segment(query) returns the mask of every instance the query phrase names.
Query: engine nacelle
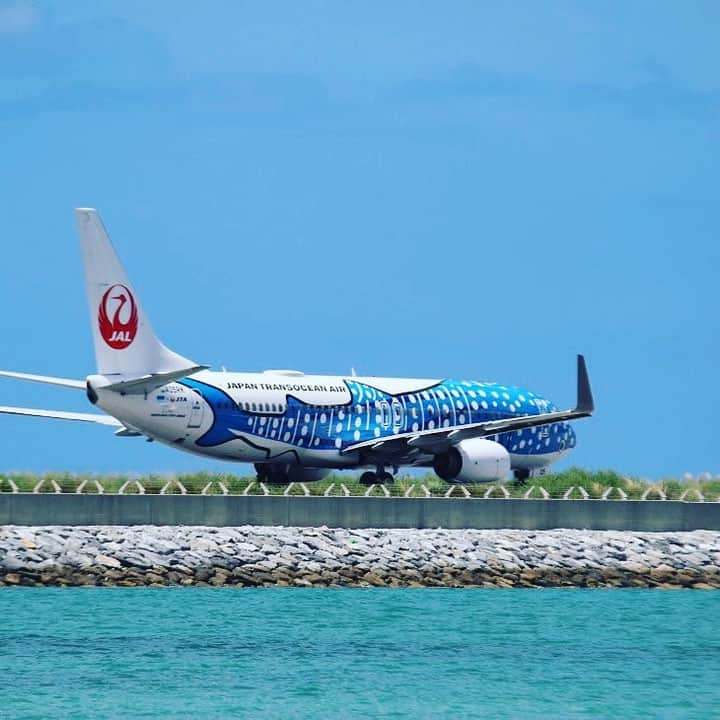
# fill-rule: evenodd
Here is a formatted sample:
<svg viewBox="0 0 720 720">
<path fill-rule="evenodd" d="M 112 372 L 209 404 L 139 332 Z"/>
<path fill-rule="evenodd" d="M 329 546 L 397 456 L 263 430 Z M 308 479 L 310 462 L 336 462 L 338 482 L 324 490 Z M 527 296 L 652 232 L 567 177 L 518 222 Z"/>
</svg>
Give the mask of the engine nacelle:
<svg viewBox="0 0 720 720">
<path fill-rule="evenodd" d="M 494 482 L 504 479 L 510 471 L 511 462 L 509 454 L 505 447 L 496 442 L 481 438 L 472 438 L 462 441 L 445 452 L 435 456 L 433 467 L 436 474 L 443 480 L 453 483 L 477 483 Z"/>
</svg>

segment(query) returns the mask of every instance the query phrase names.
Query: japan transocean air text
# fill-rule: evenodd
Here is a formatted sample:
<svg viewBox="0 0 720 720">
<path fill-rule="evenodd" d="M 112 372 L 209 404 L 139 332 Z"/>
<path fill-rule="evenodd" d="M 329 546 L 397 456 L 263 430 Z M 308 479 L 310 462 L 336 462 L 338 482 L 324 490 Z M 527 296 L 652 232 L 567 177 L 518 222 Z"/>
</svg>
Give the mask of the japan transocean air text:
<svg viewBox="0 0 720 720">
<path fill-rule="evenodd" d="M 79 208 L 76 215 L 82 250 L 97 370 L 84 381 L 0 370 L 1 376 L 85 390 L 89 401 L 104 413 L 83 413 L 16 407 L 0 407 L 0 414 L 34 416 L 115 426 L 118 437 L 146 437 L 184 451 L 229 461 L 253 463 L 260 480 L 279 483 L 318 480 L 333 469 L 363 468 L 362 483 L 390 483 L 401 466 L 429 467 L 448 483 L 494 482 L 513 474 L 520 479 L 544 473 L 552 463 L 575 447 L 576 436 L 569 422 L 592 414 L 594 406 L 584 358 L 577 356 L 577 403 L 574 409 L 558 410 L 551 402 L 533 391 L 501 383 L 464 380 L 312 375 L 295 370 L 267 370 L 259 373 L 214 371 L 172 351 L 158 339 L 95 209 Z"/>
</svg>

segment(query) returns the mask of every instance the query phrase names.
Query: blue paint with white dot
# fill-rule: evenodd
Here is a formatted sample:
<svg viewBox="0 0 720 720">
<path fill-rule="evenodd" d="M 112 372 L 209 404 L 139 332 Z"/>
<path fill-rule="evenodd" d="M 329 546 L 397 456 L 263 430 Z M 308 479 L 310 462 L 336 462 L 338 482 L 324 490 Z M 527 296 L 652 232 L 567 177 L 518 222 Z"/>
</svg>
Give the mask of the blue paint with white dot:
<svg viewBox="0 0 720 720">
<path fill-rule="evenodd" d="M 210 384 L 187 378 L 180 383 L 201 393 L 212 410 L 213 421 L 210 427 L 195 443 L 201 447 L 214 447 L 237 439 L 239 433 L 262 446 L 262 440 L 270 440 L 286 444 L 289 449 L 337 452 L 358 443 L 375 439 L 380 440 L 399 434 L 451 428 L 481 422 L 551 412 L 557 409 L 553 404 L 532 392 L 519 388 L 490 383 L 447 380 L 418 391 L 395 394 L 389 394 L 366 383 L 351 379 L 344 380 L 352 399 L 349 403 L 339 406 L 318 406 L 301 402 L 288 394 L 282 412 L 248 412 L 242 409 L 223 391 Z M 496 440 L 514 455 L 542 455 L 556 453 L 573 448 L 576 443 L 575 433 L 569 423 L 560 422 L 542 426 L 498 434 Z"/>
</svg>

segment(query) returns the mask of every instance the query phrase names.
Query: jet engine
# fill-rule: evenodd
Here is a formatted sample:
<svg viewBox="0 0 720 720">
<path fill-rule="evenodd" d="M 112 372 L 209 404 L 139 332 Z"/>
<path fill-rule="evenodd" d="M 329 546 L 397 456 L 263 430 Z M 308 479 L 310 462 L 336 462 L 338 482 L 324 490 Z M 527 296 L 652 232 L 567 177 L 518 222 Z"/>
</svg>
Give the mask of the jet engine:
<svg viewBox="0 0 720 720">
<path fill-rule="evenodd" d="M 462 441 L 445 452 L 436 455 L 432 466 L 436 474 L 442 479 L 452 483 L 478 483 L 498 481 L 504 479 L 510 471 L 510 457 L 508 451 L 499 443 L 482 438 L 472 438 Z"/>
</svg>

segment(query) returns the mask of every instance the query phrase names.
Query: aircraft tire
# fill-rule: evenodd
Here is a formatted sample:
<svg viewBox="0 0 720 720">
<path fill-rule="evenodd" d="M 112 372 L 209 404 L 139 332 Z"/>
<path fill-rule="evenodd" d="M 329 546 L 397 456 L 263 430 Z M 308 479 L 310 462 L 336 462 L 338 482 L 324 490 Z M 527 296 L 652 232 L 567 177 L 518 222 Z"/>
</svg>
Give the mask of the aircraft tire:
<svg viewBox="0 0 720 720">
<path fill-rule="evenodd" d="M 377 476 L 377 482 L 385 485 L 389 485 L 394 483 L 394 477 L 390 472 L 384 471 Z"/>
<path fill-rule="evenodd" d="M 288 485 L 290 482 L 287 476 L 281 475 L 270 475 L 265 481 L 267 485 L 274 485 L 279 486 L 284 485 Z"/>
<path fill-rule="evenodd" d="M 270 485 L 286 485 L 290 482 L 286 472 L 279 468 L 271 465 L 257 463 L 255 466 L 258 482 L 264 482 Z"/>
<path fill-rule="evenodd" d="M 530 471 L 524 468 L 520 468 L 513 471 L 514 479 L 517 484 L 523 484 L 527 481 L 530 476 Z"/>
<path fill-rule="evenodd" d="M 365 486 L 369 486 L 378 482 L 378 476 L 373 471 L 367 471 L 363 472 L 359 479 L 359 483 Z"/>
</svg>

